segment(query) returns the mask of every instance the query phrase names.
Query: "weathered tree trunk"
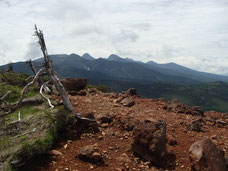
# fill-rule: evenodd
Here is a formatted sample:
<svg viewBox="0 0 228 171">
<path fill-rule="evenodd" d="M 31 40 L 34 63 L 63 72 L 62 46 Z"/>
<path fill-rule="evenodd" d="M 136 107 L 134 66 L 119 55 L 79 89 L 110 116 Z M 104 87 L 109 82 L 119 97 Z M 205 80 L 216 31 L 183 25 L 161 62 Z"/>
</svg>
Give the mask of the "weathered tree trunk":
<svg viewBox="0 0 228 171">
<path fill-rule="evenodd" d="M 49 56 L 47 50 L 43 34 L 41 30 L 38 30 L 36 26 L 35 27 L 35 33 L 39 40 L 38 43 L 40 44 L 41 50 L 43 54 L 44 58 L 44 65 L 47 73 L 51 81 L 57 90 L 61 97 L 63 101 L 63 103 L 66 109 L 72 112 L 72 114 L 76 114 L 74 107 L 73 107 L 71 102 L 64 88 L 59 79 L 55 74 L 53 70 L 52 64 Z"/>
</svg>

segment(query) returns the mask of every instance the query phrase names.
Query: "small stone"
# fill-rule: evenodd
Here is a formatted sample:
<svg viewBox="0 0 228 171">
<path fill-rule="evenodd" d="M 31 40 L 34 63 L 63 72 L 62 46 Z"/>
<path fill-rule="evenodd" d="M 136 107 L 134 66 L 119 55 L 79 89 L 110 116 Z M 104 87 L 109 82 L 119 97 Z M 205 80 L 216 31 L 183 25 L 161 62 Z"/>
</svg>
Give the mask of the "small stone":
<svg viewBox="0 0 228 171">
<path fill-rule="evenodd" d="M 64 146 L 64 148 L 65 150 L 68 146 L 66 143 Z"/>
<path fill-rule="evenodd" d="M 103 136 L 99 136 L 98 139 L 99 140 L 103 140 L 105 138 Z"/>
<path fill-rule="evenodd" d="M 49 153 L 49 154 L 58 156 L 59 155 L 63 155 L 60 151 L 56 150 L 51 150 Z"/>
<path fill-rule="evenodd" d="M 114 147 L 109 147 L 109 150 L 114 150 Z"/>
<path fill-rule="evenodd" d="M 130 163 L 131 160 L 130 159 L 127 155 L 128 154 L 124 153 L 119 157 L 118 156 L 117 161 L 124 163 Z"/>
<path fill-rule="evenodd" d="M 108 123 L 104 123 L 102 124 L 101 125 L 102 128 L 106 128 L 110 125 Z"/>
</svg>

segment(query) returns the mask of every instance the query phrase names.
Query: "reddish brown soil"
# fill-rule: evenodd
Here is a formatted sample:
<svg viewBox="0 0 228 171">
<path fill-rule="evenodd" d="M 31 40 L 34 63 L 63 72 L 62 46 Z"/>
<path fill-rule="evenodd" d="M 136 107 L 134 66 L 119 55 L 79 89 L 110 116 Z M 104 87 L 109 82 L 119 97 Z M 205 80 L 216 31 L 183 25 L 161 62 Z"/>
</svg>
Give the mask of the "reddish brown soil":
<svg viewBox="0 0 228 171">
<path fill-rule="evenodd" d="M 120 124 L 117 123 L 117 118 L 106 128 L 102 128 L 100 133 L 83 133 L 80 138 L 69 128 L 64 134 L 61 139 L 57 144 L 54 149 L 59 151 L 64 155 L 52 156 L 47 156 L 35 159 L 22 170 L 38 170 L 59 171 L 66 170 L 75 171 L 98 170 L 108 171 L 113 170 L 158 170 L 154 167 L 148 167 L 146 162 L 140 161 L 133 153 L 131 149 L 132 137 L 132 131 L 129 132 L 121 128 Z M 133 97 L 136 103 L 133 107 L 124 107 L 112 101 L 116 98 L 111 94 L 96 93 L 94 94 L 88 94 L 85 96 L 70 96 L 74 106 L 78 112 L 83 113 L 94 112 L 95 116 L 102 113 L 107 113 L 114 114 L 118 118 L 130 116 L 141 120 L 147 118 L 162 119 L 166 121 L 167 125 L 167 136 L 172 135 L 176 137 L 177 145 L 171 146 L 167 144 L 167 149 L 169 153 L 168 161 L 174 166 L 166 169 L 169 170 L 190 170 L 189 154 L 188 152 L 189 148 L 196 140 L 200 140 L 206 138 L 210 138 L 217 146 L 219 148 L 224 150 L 227 158 L 228 156 L 228 128 L 227 126 L 220 128 L 216 125 L 212 125 L 208 122 L 203 125 L 203 129 L 205 132 L 188 131 L 186 127 L 183 126 L 182 122 L 189 123 L 193 120 L 201 117 L 199 116 L 193 116 L 185 114 L 180 114 L 169 112 L 163 108 L 168 102 L 151 99 L 145 99 L 138 97 Z M 77 156 L 79 153 L 80 149 L 86 145 L 97 144 L 100 149 L 101 153 L 104 158 L 105 166 L 99 166 L 89 163 L 81 161 Z M 125 163 L 116 159 L 124 153 L 126 153 L 130 159 L 130 162 Z M 207 112 L 206 115 L 221 118 L 222 114 L 214 112 Z M 98 139 L 101 135 L 104 139 L 99 141 Z"/>
</svg>

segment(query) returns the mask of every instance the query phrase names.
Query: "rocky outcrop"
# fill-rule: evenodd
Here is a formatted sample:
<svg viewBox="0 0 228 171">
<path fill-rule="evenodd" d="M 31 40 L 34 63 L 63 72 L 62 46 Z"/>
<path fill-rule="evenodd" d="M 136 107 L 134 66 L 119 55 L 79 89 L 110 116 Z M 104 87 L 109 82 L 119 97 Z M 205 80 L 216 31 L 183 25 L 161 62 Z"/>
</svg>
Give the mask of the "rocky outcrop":
<svg viewBox="0 0 228 171">
<path fill-rule="evenodd" d="M 87 79 L 83 78 L 64 78 L 66 79 L 62 79 L 60 80 L 67 92 L 68 91 L 79 91 L 85 88 L 87 84 Z"/>
<path fill-rule="evenodd" d="M 133 132 L 133 141 L 132 148 L 135 154 L 139 156 L 143 159 L 151 162 L 154 166 L 158 167 L 165 168 L 166 164 L 166 158 L 167 154 L 166 145 L 166 122 L 162 120 L 156 120 L 150 119 L 143 122 L 134 127 Z"/>
<path fill-rule="evenodd" d="M 179 100 L 175 99 L 170 102 L 169 103 L 166 108 L 169 111 L 177 113 L 183 113 L 190 114 L 194 116 L 204 116 L 204 113 L 201 107 L 197 106 L 192 107 L 192 108 L 180 102 Z"/>
<path fill-rule="evenodd" d="M 198 171 L 225 171 L 227 170 L 226 165 L 226 160 L 224 157 L 224 152 L 218 149 L 214 143 L 209 139 L 204 139 L 206 140 L 197 141 L 193 144 L 191 146 L 189 150 L 190 156 L 190 160 L 192 167 L 193 170 Z"/>
</svg>

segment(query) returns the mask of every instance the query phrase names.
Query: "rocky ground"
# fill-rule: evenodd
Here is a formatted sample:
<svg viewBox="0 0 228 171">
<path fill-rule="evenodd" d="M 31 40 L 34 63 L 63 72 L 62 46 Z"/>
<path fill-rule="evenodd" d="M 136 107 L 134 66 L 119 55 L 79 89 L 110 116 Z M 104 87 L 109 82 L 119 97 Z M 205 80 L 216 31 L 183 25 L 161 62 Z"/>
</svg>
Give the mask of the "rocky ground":
<svg viewBox="0 0 228 171">
<path fill-rule="evenodd" d="M 130 95 L 132 92 L 127 94 L 103 93 L 94 90 L 81 93 L 77 93 L 69 96 L 77 112 L 92 118 L 94 116 L 99 123 L 98 130 L 83 133 L 79 136 L 78 131 L 70 127 L 65 131 L 59 141 L 49 153 L 49 155 L 41 156 L 35 159 L 20 170 L 38 170 L 59 171 L 66 170 L 75 171 L 98 170 L 120 170 L 160 170 L 173 170 L 191 170 L 192 164 L 190 157 L 189 149 L 193 143 L 198 140 L 209 139 L 220 149 L 225 152 L 225 158 L 228 158 L 228 114 L 218 113 L 214 111 L 203 113 L 199 107 L 190 108 L 177 101 L 169 102 L 163 99 L 156 100 L 154 99 L 146 99 Z M 140 143 L 148 144 L 149 141 L 154 141 L 155 147 L 145 147 L 144 154 L 140 154 Z M 151 150 L 149 154 L 158 154 L 155 159 L 151 159 L 148 163 L 147 148 Z M 136 139 L 143 134 L 145 139 Z M 155 141 L 150 139 L 152 136 L 156 136 Z M 152 124 L 153 128 L 147 126 Z M 167 162 L 163 163 L 166 158 Z"/>
</svg>

